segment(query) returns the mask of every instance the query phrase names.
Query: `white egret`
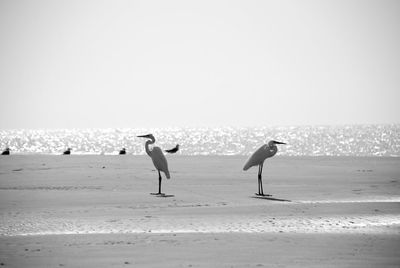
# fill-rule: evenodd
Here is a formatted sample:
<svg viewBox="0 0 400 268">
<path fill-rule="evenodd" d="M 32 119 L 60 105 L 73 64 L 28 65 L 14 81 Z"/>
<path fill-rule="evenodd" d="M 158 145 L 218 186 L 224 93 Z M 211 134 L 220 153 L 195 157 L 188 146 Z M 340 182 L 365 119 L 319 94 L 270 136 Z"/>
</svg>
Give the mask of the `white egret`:
<svg viewBox="0 0 400 268">
<path fill-rule="evenodd" d="M 278 149 L 276 145 L 277 144 L 287 144 L 285 143 L 272 140 L 266 144 L 262 146 L 253 153 L 246 162 L 243 168 L 244 172 L 250 168 L 258 165 L 259 168 L 258 173 L 258 195 L 263 196 L 264 196 L 262 182 L 262 173 L 264 161 L 268 158 L 272 157 L 277 153 Z"/>
<path fill-rule="evenodd" d="M 145 143 L 145 148 L 146 152 L 151 158 L 154 165 L 158 172 L 159 176 L 159 189 L 158 193 L 153 193 L 156 195 L 160 195 L 165 196 L 161 191 L 161 182 L 162 179 L 160 171 L 164 172 L 167 179 L 170 179 L 170 174 L 168 168 L 168 164 L 166 159 L 161 149 L 160 148 L 155 146 L 151 149 L 149 147 L 150 144 L 154 144 L 155 142 L 155 137 L 151 134 L 147 134 L 149 135 L 145 135 L 137 136 L 138 137 L 150 139 Z"/>
</svg>

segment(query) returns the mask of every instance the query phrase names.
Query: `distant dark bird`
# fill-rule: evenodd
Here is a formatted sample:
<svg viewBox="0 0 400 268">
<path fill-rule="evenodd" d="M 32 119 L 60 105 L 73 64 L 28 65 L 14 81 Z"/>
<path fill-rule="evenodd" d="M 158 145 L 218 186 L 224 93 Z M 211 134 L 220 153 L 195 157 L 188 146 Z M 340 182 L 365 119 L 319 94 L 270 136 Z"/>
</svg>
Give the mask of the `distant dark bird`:
<svg viewBox="0 0 400 268">
<path fill-rule="evenodd" d="M 165 152 L 170 153 L 172 154 L 177 152 L 179 149 L 179 144 L 177 144 L 176 147 L 173 148 L 168 150 L 165 150 Z"/>
<path fill-rule="evenodd" d="M 145 150 L 149 157 L 151 157 L 153 163 L 158 172 L 159 178 L 159 188 L 158 193 L 153 193 L 153 194 L 162 196 L 166 196 L 161 191 L 161 181 L 162 179 L 160 171 L 164 172 L 167 179 L 170 179 L 170 175 L 167 161 L 160 147 L 154 146 L 151 150 L 149 146 L 150 145 L 155 143 L 155 137 L 151 134 L 147 134 L 149 135 L 146 135 L 136 136 L 139 137 L 148 139 L 145 144 Z"/>
<path fill-rule="evenodd" d="M 63 152 L 63 155 L 70 155 L 71 153 L 72 148 L 71 150 L 71 148 L 67 148 L 67 150 Z"/>
<path fill-rule="evenodd" d="M 126 149 L 125 148 L 121 148 L 123 149 L 119 151 L 120 156 L 121 155 L 125 155 L 126 153 Z"/>
<path fill-rule="evenodd" d="M 287 144 L 285 143 L 272 140 L 262 146 L 252 154 L 246 162 L 243 168 L 245 171 L 252 167 L 257 165 L 259 166 L 258 175 L 258 194 L 256 195 L 264 196 L 262 182 L 262 173 L 264 161 L 268 158 L 272 157 L 276 154 L 278 150 L 276 144 Z"/>
<path fill-rule="evenodd" d="M 10 155 L 10 149 L 7 147 L 2 153 L 1 155 Z"/>
</svg>

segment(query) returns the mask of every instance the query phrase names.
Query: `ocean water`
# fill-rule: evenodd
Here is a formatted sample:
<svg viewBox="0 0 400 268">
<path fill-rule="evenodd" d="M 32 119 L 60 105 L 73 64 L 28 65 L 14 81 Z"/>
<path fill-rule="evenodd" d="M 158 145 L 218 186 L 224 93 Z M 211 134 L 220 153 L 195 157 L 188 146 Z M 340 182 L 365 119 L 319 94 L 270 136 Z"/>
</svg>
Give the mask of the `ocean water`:
<svg viewBox="0 0 400 268">
<path fill-rule="evenodd" d="M 354 125 L 332 126 L 294 126 L 239 128 L 228 127 L 216 128 L 182 128 L 148 129 L 141 128 L 123 129 L 68 129 L 46 130 L 0 130 L 0 148 L 10 147 L 12 154 L 60 154 L 68 147 L 72 147 L 72 154 L 117 154 L 122 147 L 126 148 L 128 154 L 140 155 L 145 154 L 144 147 L 145 140 L 135 136 L 151 133 L 156 137 L 156 145 L 164 149 L 173 148 L 176 144 L 180 144 L 181 148 L 178 154 L 187 155 L 249 155 L 260 146 L 272 139 L 288 143 L 279 147 L 279 155 L 286 156 L 383 156 L 400 157 L 400 125 L 395 123 L 390 125 Z"/>
</svg>

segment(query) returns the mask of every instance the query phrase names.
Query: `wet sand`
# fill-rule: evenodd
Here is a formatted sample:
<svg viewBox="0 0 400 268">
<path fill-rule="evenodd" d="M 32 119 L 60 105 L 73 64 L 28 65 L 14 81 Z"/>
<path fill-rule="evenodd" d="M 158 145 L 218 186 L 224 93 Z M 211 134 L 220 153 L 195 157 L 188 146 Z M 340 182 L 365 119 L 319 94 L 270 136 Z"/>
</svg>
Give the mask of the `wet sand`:
<svg viewBox="0 0 400 268">
<path fill-rule="evenodd" d="M 163 191 L 171 197 L 158 197 L 148 194 L 158 190 L 158 177 L 148 156 L 11 156 L 0 158 L 0 263 L 7 267 L 121 267 L 137 266 L 144 267 L 322 267 L 398 267 L 400 263 L 400 158 L 326 157 L 277 157 L 267 161 L 264 167 L 264 191 L 273 195 L 269 198 L 254 198 L 257 187 L 257 168 L 245 172 L 241 170 L 246 158 L 237 156 L 227 157 L 190 157 L 168 155 L 172 180 L 163 179 Z"/>
</svg>

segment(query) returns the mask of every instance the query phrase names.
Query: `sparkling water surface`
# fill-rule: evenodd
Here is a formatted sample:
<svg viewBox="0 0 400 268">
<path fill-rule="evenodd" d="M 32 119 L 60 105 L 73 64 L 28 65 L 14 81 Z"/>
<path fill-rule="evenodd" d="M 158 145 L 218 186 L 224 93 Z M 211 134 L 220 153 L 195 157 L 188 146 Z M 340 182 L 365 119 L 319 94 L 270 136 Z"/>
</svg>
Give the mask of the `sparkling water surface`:
<svg viewBox="0 0 400 268">
<path fill-rule="evenodd" d="M 279 155 L 288 156 L 389 156 L 396 157 L 400 156 L 400 125 L 356 125 L 334 126 L 295 126 L 236 128 L 231 127 L 211 128 L 182 128 L 146 129 L 142 128 L 120 129 L 68 129 L 46 130 L 0 130 L 0 148 L 10 147 L 12 154 L 60 154 L 68 147 L 72 147 L 72 154 L 117 154 L 122 147 L 126 148 L 128 154 L 140 155 L 145 154 L 144 147 L 145 140 L 135 136 L 151 133 L 156 137 L 156 145 L 164 149 L 173 148 L 177 143 L 181 146 L 178 154 L 187 155 L 249 155 L 260 146 L 272 139 L 284 142 L 288 145 L 279 146 Z"/>
</svg>

